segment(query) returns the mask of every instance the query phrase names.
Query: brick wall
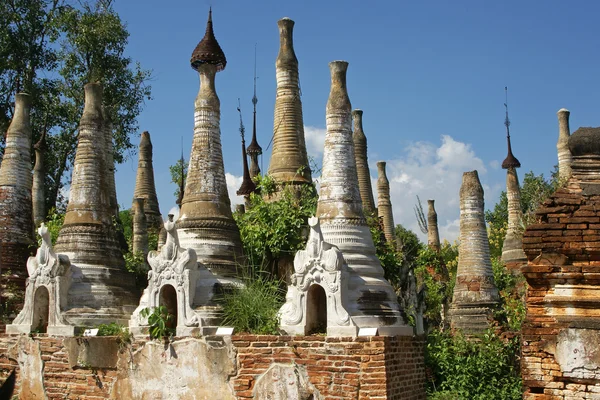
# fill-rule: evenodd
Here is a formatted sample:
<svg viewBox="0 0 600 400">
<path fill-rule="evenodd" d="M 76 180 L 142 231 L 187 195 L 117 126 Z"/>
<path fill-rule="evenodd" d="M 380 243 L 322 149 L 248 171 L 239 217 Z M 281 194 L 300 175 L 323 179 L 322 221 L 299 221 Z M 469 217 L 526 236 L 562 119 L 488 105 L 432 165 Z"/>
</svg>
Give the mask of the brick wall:
<svg viewBox="0 0 600 400">
<path fill-rule="evenodd" d="M 231 380 L 238 399 L 252 398 L 254 385 L 258 377 L 266 371 L 272 363 L 294 363 L 305 367 L 311 382 L 325 399 L 425 399 L 425 384 L 424 341 L 410 337 L 362 337 L 354 339 L 350 338 L 328 338 L 317 336 L 292 337 L 286 336 L 233 336 L 232 341 L 238 353 L 238 374 Z"/>
<path fill-rule="evenodd" d="M 572 177 L 567 186 L 558 190 L 537 210 L 538 224 L 530 225 L 524 233 L 523 247 L 529 261 L 521 270 L 528 282 L 527 299 L 527 317 L 522 332 L 523 341 L 521 366 L 525 389 L 524 399 L 584 399 L 600 398 L 600 358 L 596 354 L 600 344 L 600 195 L 586 193 L 580 180 Z"/>
<path fill-rule="evenodd" d="M 234 335 L 231 339 L 211 338 L 205 340 L 220 341 L 233 353 L 234 374 L 228 373 L 219 378 L 228 379 L 232 398 L 239 399 L 253 398 L 257 384 L 272 365 L 294 365 L 306 373 L 310 384 L 323 399 L 425 399 L 424 340 L 410 337 L 329 338 L 318 336 L 301 337 L 254 335 Z M 9 371 L 17 367 L 17 390 L 22 399 L 35 398 L 45 392 L 49 399 L 69 399 L 96 400 L 114 398 L 137 397 L 130 391 L 122 392 L 122 382 L 131 378 L 134 372 L 137 380 L 146 368 L 141 365 L 130 366 L 129 360 L 145 360 L 134 356 L 137 351 L 148 345 L 147 340 L 135 341 L 131 347 L 117 347 L 103 343 L 94 343 L 101 340 L 117 340 L 112 338 L 52 338 L 42 335 L 34 336 L 0 336 L 0 379 Z M 100 348 L 106 353 L 102 357 L 92 356 L 86 361 L 81 358 L 83 353 L 73 356 L 73 345 L 86 349 Z M 160 359 L 167 364 L 170 350 L 161 344 L 157 347 L 165 352 Z M 209 372 L 223 375 L 221 366 L 215 366 L 215 370 Z M 179 358 L 190 356 L 179 352 Z M 182 340 L 203 340 L 197 337 Z M 148 380 L 158 378 L 149 375 Z M 152 366 L 145 366 L 155 371 Z M 193 392 L 190 386 L 190 397 Z"/>
</svg>

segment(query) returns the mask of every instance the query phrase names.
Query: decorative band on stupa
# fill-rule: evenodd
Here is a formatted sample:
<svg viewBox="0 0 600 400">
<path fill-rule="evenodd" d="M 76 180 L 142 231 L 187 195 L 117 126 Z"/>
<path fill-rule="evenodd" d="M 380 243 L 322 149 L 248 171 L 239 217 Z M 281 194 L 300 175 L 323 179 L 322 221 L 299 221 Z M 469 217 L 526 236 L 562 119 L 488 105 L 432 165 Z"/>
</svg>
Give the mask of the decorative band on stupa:
<svg viewBox="0 0 600 400">
<path fill-rule="evenodd" d="M 288 18 L 284 18 L 278 21 L 280 36 L 280 47 L 276 62 L 276 74 L 277 86 L 275 104 L 273 144 L 268 173 L 277 183 L 290 184 L 312 184 L 311 171 L 309 166 L 305 140 L 301 100 L 300 94 L 298 64 L 293 45 L 293 33 L 294 21 Z"/>
<path fill-rule="evenodd" d="M 192 54 L 191 65 L 200 75 L 200 89 L 195 102 L 194 133 L 184 194 L 181 204 L 180 216 L 176 223 L 179 239 L 183 247 L 195 250 L 199 261 L 213 272 L 221 276 L 235 276 L 239 268 L 243 265 L 241 240 L 238 227 L 233 219 L 225 176 L 220 133 L 220 102 L 215 89 L 215 74 L 225 68 L 226 58 L 214 36 L 211 11 L 210 10 L 206 33 Z"/>
</svg>

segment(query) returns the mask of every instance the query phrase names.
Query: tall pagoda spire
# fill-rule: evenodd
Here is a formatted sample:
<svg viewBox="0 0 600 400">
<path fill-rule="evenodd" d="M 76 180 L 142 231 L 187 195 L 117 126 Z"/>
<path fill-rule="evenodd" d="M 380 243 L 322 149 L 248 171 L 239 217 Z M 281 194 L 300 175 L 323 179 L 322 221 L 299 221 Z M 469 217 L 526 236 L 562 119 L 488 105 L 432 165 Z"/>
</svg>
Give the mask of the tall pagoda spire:
<svg viewBox="0 0 600 400">
<path fill-rule="evenodd" d="M 252 99 L 253 107 L 253 130 L 251 144 L 247 147 L 246 152 L 250 157 L 250 168 L 249 172 L 252 179 L 259 175 L 261 171 L 258 162 L 258 156 L 262 154 L 262 149 L 257 141 L 256 130 L 256 106 L 258 102 L 257 94 L 256 89 L 257 78 L 256 71 L 256 45 L 255 48 L 254 73 L 254 94 Z"/>
<path fill-rule="evenodd" d="M 195 101 L 194 132 L 184 194 L 181 204 L 180 218 L 175 223 L 182 248 L 194 249 L 198 255 L 198 262 L 202 263 L 214 273 L 221 276 L 235 276 L 239 264 L 243 264 L 242 255 L 242 248 L 239 230 L 232 216 L 231 204 L 227 189 L 222 151 L 220 127 L 220 102 L 215 87 L 215 74 L 226 67 L 226 58 L 214 35 L 211 12 L 209 12 L 206 34 L 192 53 L 191 67 L 200 74 L 200 89 Z"/>
<path fill-rule="evenodd" d="M 284 18 L 278 21 L 280 36 L 280 47 L 276 62 L 276 74 L 277 84 L 275 104 L 273 144 L 268 174 L 277 183 L 296 185 L 307 184 L 312 184 L 312 180 L 306 148 L 300 91 L 298 63 L 293 46 L 293 33 L 294 21 L 288 18 Z"/>
<path fill-rule="evenodd" d="M 522 248 L 522 236 L 523 232 L 522 225 L 523 215 L 521 207 L 519 182 L 516 168 L 521 167 L 520 163 L 512 153 L 509 128 L 510 122 L 508 115 L 507 89 L 505 86 L 505 97 L 506 99 L 504 104 L 506 112 L 505 123 L 507 133 L 508 155 L 502 164 L 502 168 L 507 170 L 507 176 L 506 181 L 507 189 L 508 211 L 508 226 L 506 235 L 504 240 L 501 259 L 508 269 L 515 271 L 519 271 L 519 267 L 524 264 L 527 260 Z"/>
</svg>

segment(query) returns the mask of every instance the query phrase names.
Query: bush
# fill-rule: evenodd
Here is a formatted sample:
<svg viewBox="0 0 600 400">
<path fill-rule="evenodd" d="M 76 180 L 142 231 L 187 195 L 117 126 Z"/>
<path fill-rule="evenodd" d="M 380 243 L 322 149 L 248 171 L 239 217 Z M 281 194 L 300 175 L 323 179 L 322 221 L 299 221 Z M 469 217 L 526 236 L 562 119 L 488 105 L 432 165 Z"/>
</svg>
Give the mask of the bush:
<svg viewBox="0 0 600 400">
<path fill-rule="evenodd" d="M 170 326 L 174 316 L 170 314 L 165 306 L 160 306 L 151 309 L 147 308 L 142 309 L 140 313 L 141 316 L 148 319 L 149 333 L 151 339 L 169 338 L 175 334 L 175 329 Z"/>
<path fill-rule="evenodd" d="M 502 339 L 490 331 L 480 336 L 477 340 L 473 338 L 467 339 L 459 334 L 452 335 L 447 333 L 437 331 L 429 334 L 426 352 L 426 363 L 433 376 L 428 385 L 428 398 L 441 399 L 461 399 L 486 400 L 490 399 L 509 400 L 522 398 L 522 383 L 518 366 L 520 349 L 518 336 L 508 339 Z"/>
<path fill-rule="evenodd" d="M 523 322 L 526 316 L 525 298 L 526 290 L 526 282 L 524 277 L 520 274 L 514 275 L 506 269 L 499 258 L 492 258 L 492 267 L 494 275 L 494 279 L 500 295 L 500 306 L 493 317 L 506 329 L 513 331 L 520 331 Z"/>
<path fill-rule="evenodd" d="M 284 294 L 280 286 L 280 282 L 271 280 L 264 276 L 244 279 L 244 286 L 235 287 L 224 292 L 217 300 L 223 307 L 223 325 L 234 327 L 237 332 L 242 332 L 256 334 L 279 334 L 279 322 L 277 314 L 284 301 Z"/>
</svg>

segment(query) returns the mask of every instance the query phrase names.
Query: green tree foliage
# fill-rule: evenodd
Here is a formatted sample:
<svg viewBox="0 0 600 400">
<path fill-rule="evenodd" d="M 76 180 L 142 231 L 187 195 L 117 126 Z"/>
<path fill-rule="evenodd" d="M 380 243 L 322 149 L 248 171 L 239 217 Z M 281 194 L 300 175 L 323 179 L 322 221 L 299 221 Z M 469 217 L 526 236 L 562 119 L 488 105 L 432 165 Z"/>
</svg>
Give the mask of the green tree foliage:
<svg viewBox="0 0 600 400">
<path fill-rule="evenodd" d="M 184 160 L 183 155 L 177 162 L 176 164 L 169 166 L 169 170 L 171 175 L 171 182 L 175 184 L 177 188 L 174 193 L 175 198 L 178 199 L 180 195 L 180 188 L 185 185 L 185 183 L 187 176 L 188 167 L 189 163 Z"/>
<path fill-rule="evenodd" d="M 507 400 L 522 399 L 522 384 L 518 364 L 520 349 L 518 337 L 502 338 L 490 331 L 481 336 L 479 340 L 467 339 L 460 334 L 451 334 L 447 332 L 435 331 L 429 334 L 426 350 L 426 362 L 433 378 L 428 382 L 428 399 L 461 399 L 486 400 L 490 399 Z"/>
<path fill-rule="evenodd" d="M 122 162 L 134 146 L 130 140 L 137 129 L 137 117 L 142 110 L 144 99 L 150 98 L 149 71 L 143 70 L 139 64 L 124 55 L 129 35 L 124 24 L 113 9 L 111 0 L 83 1 L 72 7 L 66 0 L 7 0 L 0 3 L 0 13 L 3 17 L 0 23 L 0 131 L 5 131 L 12 116 L 14 95 L 18 91 L 26 91 L 32 95 L 32 109 L 31 118 L 34 143 L 43 132 L 47 132 L 47 149 L 43 157 L 47 172 L 45 181 L 46 209 L 64 210 L 64 199 L 61 194 L 61 189 L 68 181 L 67 173 L 72 166 L 77 142 L 77 127 L 83 108 L 83 85 L 89 82 L 101 82 L 104 88 L 104 102 L 109 118 L 113 125 L 114 155 L 115 162 Z M 0 143 L 0 152 L 4 144 Z"/>
<path fill-rule="evenodd" d="M 310 185 L 303 185 L 298 193 L 290 187 L 284 187 L 280 193 L 278 201 L 265 201 L 261 195 L 254 193 L 250 196 L 250 205 L 244 214 L 235 213 L 234 217 L 239 227 L 245 254 L 249 264 L 259 271 L 267 271 L 277 277 L 277 268 L 276 261 L 282 257 L 293 257 L 297 251 L 305 247 L 308 231 L 308 218 L 315 215 L 317 199 L 314 187 Z M 257 186 L 262 194 L 272 193 L 274 186 L 272 179 L 268 177 L 258 177 Z"/>
<path fill-rule="evenodd" d="M 446 317 L 452 298 L 454 287 L 458 262 L 458 243 L 451 244 L 447 241 L 444 241 L 441 246 L 440 252 L 438 253 L 425 246 L 420 250 L 416 263 L 415 273 L 418 281 L 425 286 L 426 293 L 425 302 L 424 322 L 426 327 L 431 328 L 443 328 L 442 323 Z"/>
<path fill-rule="evenodd" d="M 161 305 L 161 306 L 153 308 L 145 308 L 140 311 L 140 315 L 144 318 L 147 318 L 149 327 L 149 334 L 151 339 L 167 339 L 171 337 L 175 334 L 175 329 L 171 326 L 174 319 L 173 315 L 169 313 L 166 307 Z"/>
<path fill-rule="evenodd" d="M 523 225 L 523 229 L 528 225 L 535 222 L 535 211 L 541 204 L 546 199 L 552 194 L 559 184 L 557 180 L 557 174 L 553 172 L 551 181 L 546 180 L 542 174 L 536 176 L 531 170 L 524 175 L 521 185 L 521 206 L 524 216 Z M 502 248 L 508 222 L 508 204 L 506 192 L 503 191 L 493 210 L 486 211 L 485 218 L 489 225 L 489 229 L 488 233 L 490 244 L 490 253 L 492 258 L 501 256 Z"/>
</svg>

